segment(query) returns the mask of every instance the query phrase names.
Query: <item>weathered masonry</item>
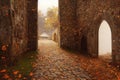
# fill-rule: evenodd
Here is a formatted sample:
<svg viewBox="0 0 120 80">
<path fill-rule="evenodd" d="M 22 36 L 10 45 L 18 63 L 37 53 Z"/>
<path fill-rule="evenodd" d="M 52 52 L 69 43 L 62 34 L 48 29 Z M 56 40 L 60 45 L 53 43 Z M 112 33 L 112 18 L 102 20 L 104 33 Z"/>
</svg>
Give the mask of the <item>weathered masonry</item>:
<svg viewBox="0 0 120 80">
<path fill-rule="evenodd" d="M 113 62 L 115 62 L 120 63 L 120 0 L 114 0 L 116 1 L 108 0 L 103 0 L 105 1 L 99 0 L 61 0 L 59 1 L 60 15 L 60 39 L 61 47 L 67 48 L 81 50 L 79 51 L 84 52 L 91 55 L 91 56 L 96 57 L 98 56 L 98 32 L 100 25 L 104 19 L 105 20 L 106 20 L 110 26 L 112 33 L 112 54 Z"/>
<path fill-rule="evenodd" d="M 19 55 L 28 51 L 36 50 L 37 48 L 37 0 L 19 0 L 21 1 L 17 0 L 0 0 L 0 39 L 1 45 L 3 45 L 7 46 L 7 50 L 8 54 L 10 54 L 11 59 L 14 59 L 18 57 L 16 56 L 20 56 Z M 33 3 L 35 4 L 32 4 Z"/>
<path fill-rule="evenodd" d="M 112 54 L 113 62 L 119 63 L 120 61 L 120 13 L 120 0 L 114 0 L 116 1 L 110 0 L 63 0 L 59 0 L 59 8 L 60 26 L 59 30 L 60 34 L 60 44 L 59 42 L 60 47 L 65 48 L 76 50 L 89 54 L 94 57 L 98 57 L 98 32 L 100 25 L 104 19 L 105 20 L 106 20 L 110 26 L 112 34 Z M 0 41 L 2 44 L 7 46 L 9 54 L 11 54 L 11 57 L 15 57 L 20 54 L 26 52 L 26 51 L 35 50 L 37 49 L 37 2 L 39 1 L 35 0 L 0 0 Z"/>
</svg>

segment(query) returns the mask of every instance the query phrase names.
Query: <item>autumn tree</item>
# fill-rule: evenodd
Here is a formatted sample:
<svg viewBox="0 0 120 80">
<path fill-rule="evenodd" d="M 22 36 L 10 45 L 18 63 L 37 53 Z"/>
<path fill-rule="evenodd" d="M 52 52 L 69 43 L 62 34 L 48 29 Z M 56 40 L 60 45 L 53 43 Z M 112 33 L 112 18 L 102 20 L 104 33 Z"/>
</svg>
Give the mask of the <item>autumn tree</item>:
<svg viewBox="0 0 120 80">
<path fill-rule="evenodd" d="M 49 8 L 47 12 L 47 14 L 45 20 L 45 27 L 49 28 L 53 28 L 54 29 L 58 27 L 59 27 L 58 13 L 58 8 L 56 7 L 51 7 L 53 8 Z"/>
<path fill-rule="evenodd" d="M 40 34 L 44 32 L 45 30 L 45 26 L 44 28 L 45 24 L 45 17 L 41 11 L 39 9 L 38 14 L 38 34 Z"/>
</svg>

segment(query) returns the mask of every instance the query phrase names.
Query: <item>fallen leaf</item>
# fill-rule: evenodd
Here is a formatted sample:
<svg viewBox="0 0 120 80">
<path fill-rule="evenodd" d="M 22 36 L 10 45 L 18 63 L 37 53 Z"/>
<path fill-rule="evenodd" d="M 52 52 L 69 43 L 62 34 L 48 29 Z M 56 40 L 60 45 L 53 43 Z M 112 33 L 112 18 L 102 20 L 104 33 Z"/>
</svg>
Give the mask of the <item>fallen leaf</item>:
<svg viewBox="0 0 120 80">
<path fill-rule="evenodd" d="M 31 71 L 29 75 L 32 76 L 33 76 L 33 73 Z"/>
<path fill-rule="evenodd" d="M 7 74 L 6 74 L 2 77 L 5 79 L 7 79 L 11 77 Z"/>
<path fill-rule="evenodd" d="M 1 59 L 5 59 L 7 57 L 2 56 Z"/>
<path fill-rule="evenodd" d="M 22 79 L 26 80 L 28 78 L 25 77 Z"/>
<path fill-rule="evenodd" d="M 8 70 L 4 69 L 0 71 L 2 73 L 6 72 Z"/>
<path fill-rule="evenodd" d="M 19 73 L 18 78 L 21 78 L 23 76 L 20 74 Z"/>
<path fill-rule="evenodd" d="M 16 75 L 17 75 L 19 71 L 14 71 L 13 74 Z"/>
<path fill-rule="evenodd" d="M 6 45 L 3 45 L 2 47 L 2 51 L 6 51 L 7 49 Z"/>
</svg>

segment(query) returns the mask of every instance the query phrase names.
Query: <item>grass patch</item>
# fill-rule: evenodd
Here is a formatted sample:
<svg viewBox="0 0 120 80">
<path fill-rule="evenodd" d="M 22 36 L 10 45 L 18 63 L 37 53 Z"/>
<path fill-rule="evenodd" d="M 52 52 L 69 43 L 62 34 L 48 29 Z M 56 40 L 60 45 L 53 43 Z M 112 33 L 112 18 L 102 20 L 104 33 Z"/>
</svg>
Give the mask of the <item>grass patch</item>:
<svg viewBox="0 0 120 80">
<path fill-rule="evenodd" d="M 37 57 L 36 54 L 37 56 L 37 51 L 33 51 L 33 52 L 24 53 L 23 55 L 18 58 L 16 62 L 18 62 L 14 65 L 16 66 L 10 66 L 12 67 L 7 66 L 7 68 L 4 68 L 8 71 L 5 73 L 4 74 L 8 73 L 6 74 L 10 74 L 9 75 L 12 79 L 16 79 L 16 75 L 18 78 L 19 74 L 23 75 L 21 76 L 24 77 L 28 78 L 30 75 L 29 75 L 31 71 L 32 73 L 33 68 L 33 66 L 32 68 L 33 64 L 35 61 Z M 14 72 L 17 72 L 17 74 L 14 74 Z"/>
<path fill-rule="evenodd" d="M 20 57 L 20 59 L 18 59 L 18 61 L 16 65 L 16 66 L 11 67 L 11 70 L 16 70 L 21 71 L 19 72 L 25 76 L 29 75 L 29 74 L 32 70 L 32 63 L 35 62 L 36 57 L 37 53 L 38 52 L 29 52 L 25 54 Z"/>
</svg>

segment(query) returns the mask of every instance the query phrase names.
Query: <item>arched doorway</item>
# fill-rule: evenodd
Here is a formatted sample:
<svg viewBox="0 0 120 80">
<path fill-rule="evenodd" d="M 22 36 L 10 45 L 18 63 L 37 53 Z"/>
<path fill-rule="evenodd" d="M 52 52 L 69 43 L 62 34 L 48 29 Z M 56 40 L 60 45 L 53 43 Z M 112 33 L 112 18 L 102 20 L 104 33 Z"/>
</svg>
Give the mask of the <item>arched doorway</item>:
<svg viewBox="0 0 120 80">
<path fill-rule="evenodd" d="M 106 20 L 103 20 L 100 26 L 98 34 L 98 44 L 99 42 L 98 47 L 98 52 L 99 56 L 101 56 L 107 59 L 112 59 L 112 34 L 110 26 L 107 22 Z"/>
<path fill-rule="evenodd" d="M 57 36 L 55 32 L 54 35 L 54 41 L 57 42 Z"/>
</svg>

